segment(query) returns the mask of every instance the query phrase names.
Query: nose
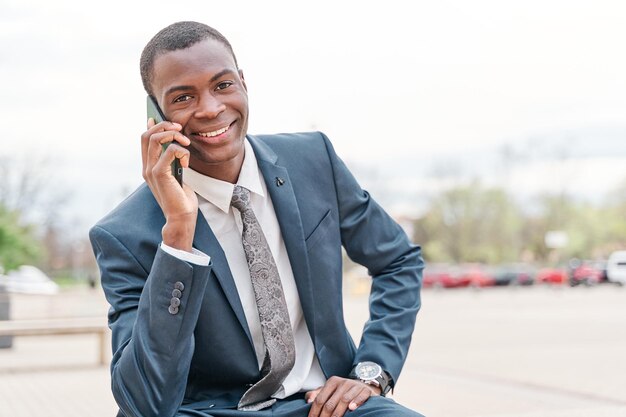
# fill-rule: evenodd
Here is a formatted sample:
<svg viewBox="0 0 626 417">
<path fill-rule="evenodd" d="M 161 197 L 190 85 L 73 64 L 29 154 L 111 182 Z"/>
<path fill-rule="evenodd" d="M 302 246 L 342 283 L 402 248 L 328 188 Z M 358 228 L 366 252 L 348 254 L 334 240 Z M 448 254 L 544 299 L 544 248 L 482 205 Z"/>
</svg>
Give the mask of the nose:
<svg viewBox="0 0 626 417">
<path fill-rule="evenodd" d="M 199 97 L 198 105 L 194 113 L 194 117 L 199 118 L 206 118 L 213 119 L 218 117 L 220 113 L 224 111 L 226 108 L 225 104 L 217 97 L 212 94 L 207 93 Z"/>
</svg>

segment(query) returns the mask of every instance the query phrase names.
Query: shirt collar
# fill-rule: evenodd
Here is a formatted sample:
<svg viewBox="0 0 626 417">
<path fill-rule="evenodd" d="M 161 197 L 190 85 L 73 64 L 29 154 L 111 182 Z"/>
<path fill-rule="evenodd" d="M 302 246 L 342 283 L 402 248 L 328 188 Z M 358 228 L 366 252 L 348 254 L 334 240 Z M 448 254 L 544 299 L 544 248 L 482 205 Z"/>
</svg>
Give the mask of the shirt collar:
<svg viewBox="0 0 626 417">
<path fill-rule="evenodd" d="M 184 182 L 195 192 L 217 207 L 224 212 L 228 213 L 230 208 L 230 204 L 234 188 L 234 184 L 213 178 L 202 174 L 190 168 L 185 168 L 183 174 Z M 252 147 L 246 138 L 244 141 L 244 158 L 238 180 L 237 184 L 262 197 L 265 197 L 261 183 L 261 178 L 256 158 Z"/>
</svg>

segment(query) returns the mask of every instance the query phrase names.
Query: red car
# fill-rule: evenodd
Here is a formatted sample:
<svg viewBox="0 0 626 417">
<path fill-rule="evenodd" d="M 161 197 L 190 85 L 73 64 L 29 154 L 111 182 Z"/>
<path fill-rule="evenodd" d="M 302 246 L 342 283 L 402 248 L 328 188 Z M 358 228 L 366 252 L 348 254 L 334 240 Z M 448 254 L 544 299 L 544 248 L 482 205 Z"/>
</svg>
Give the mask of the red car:
<svg viewBox="0 0 626 417">
<path fill-rule="evenodd" d="M 536 277 L 535 282 L 539 284 L 545 283 L 546 284 L 565 284 L 568 282 L 568 278 L 566 270 L 561 268 L 541 268 L 537 273 Z"/>
<path fill-rule="evenodd" d="M 485 269 L 479 265 L 472 264 L 461 266 L 461 272 L 460 270 L 459 280 L 464 283 L 464 286 L 483 287 L 494 286 L 496 282 L 495 278 L 491 274 L 487 273 Z"/>
<path fill-rule="evenodd" d="M 446 265 L 434 265 L 432 266 L 427 266 L 424 272 L 423 279 L 423 288 L 452 288 L 466 286 L 469 284 L 461 281 L 450 266 Z"/>
<path fill-rule="evenodd" d="M 471 264 L 469 265 L 456 266 L 452 267 L 447 265 L 438 265 L 426 268 L 423 279 L 423 287 L 428 288 L 432 287 L 437 288 L 455 288 L 472 286 L 475 287 L 484 287 L 494 285 L 495 279 L 489 275 L 478 265 Z"/>
<path fill-rule="evenodd" d="M 601 263 L 596 263 L 589 261 L 579 261 L 575 262 L 571 262 L 571 266 L 572 266 L 569 279 L 570 285 L 575 286 L 581 284 L 588 286 L 596 285 L 603 281 L 604 275 L 604 271 Z"/>
</svg>

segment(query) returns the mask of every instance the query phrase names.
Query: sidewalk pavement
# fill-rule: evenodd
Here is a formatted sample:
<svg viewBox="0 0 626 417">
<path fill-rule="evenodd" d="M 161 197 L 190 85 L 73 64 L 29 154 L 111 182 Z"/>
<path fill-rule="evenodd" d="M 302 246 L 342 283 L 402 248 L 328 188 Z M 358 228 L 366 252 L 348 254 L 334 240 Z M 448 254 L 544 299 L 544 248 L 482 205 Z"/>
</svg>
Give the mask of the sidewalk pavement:
<svg viewBox="0 0 626 417">
<path fill-rule="evenodd" d="M 626 288 L 602 286 L 595 288 L 565 288 L 545 287 L 472 289 L 425 291 L 410 353 L 393 398 L 397 401 L 430 417 L 529 417 L 626 416 Z M 98 366 L 98 341 L 95 335 L 14 338 L 14 349 L 0 351 L 0 416 L 25 417 L 45 415 L 49 417 L 113 417 L 117 411 L 110 392 L 108 368 Z M 100 292 L 83 289 L 66 292 L 56 296 L 14 296 L 12 300 L 12 318 L 29 318 L 80 315 L 106 315 L 107 306 Z M 367 296 L 346 297 L 344 309 L 349 329 L 357 340 L 367 315 Z"/>
</svg>

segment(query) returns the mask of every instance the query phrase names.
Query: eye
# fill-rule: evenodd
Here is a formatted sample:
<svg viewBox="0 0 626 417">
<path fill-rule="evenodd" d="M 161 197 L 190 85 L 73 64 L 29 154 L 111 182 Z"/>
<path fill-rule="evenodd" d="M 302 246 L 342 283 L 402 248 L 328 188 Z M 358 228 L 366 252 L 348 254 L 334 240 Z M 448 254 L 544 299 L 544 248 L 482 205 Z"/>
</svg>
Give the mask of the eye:
<svg viewBox="0 0 626 417">
<path fill-rule="evenodd" d="M 193 96 L 186 94 L 179 96 L 174 99 L 174 101 L 175 103 L 189 101 L 192 97 Z"/>
<path fill-rule="evenodd" d="M 217 85 L 216 90 L 222 90 L 227 88 L 231 86 L 234 83 L 231 81 L 224 81 L 222 82 L 221 82 Z"/>
</svg>

